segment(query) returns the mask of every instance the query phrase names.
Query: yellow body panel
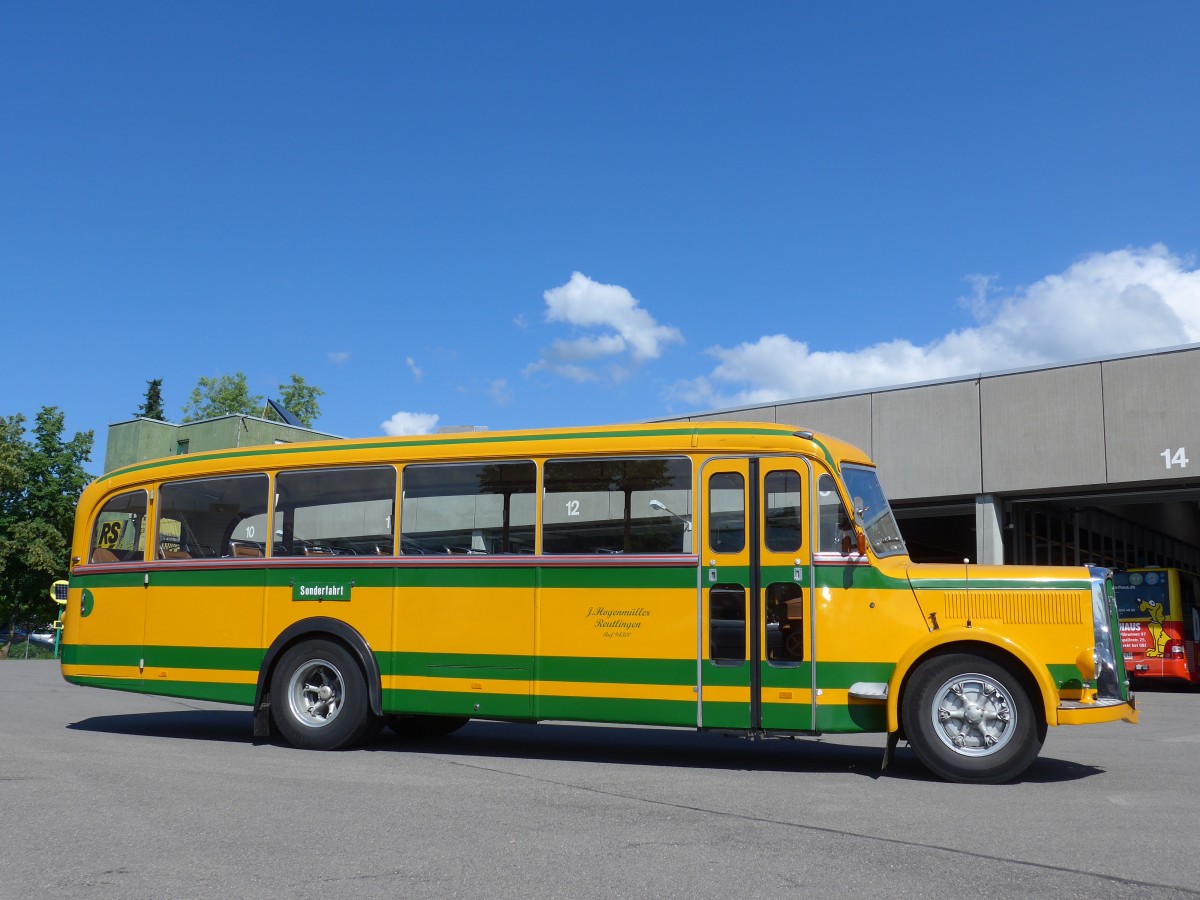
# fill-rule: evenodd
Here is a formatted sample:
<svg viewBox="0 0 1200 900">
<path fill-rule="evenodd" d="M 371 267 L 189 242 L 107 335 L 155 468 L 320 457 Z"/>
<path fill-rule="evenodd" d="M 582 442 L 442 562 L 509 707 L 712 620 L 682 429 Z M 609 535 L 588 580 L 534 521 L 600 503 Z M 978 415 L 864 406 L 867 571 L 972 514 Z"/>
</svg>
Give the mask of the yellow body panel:
<svg viewBox="0 0 1200 900">
<path fill-rule="evenodd" d="M 396 588 L 395 637 L 384 644 L 399 652 L 531 655 L 533 651 L 534 625 L 534 588 L 491 587 L 485 590 L 474 588 L 439 587 L 435 588 Z"/>
<path fill-rule="evenodd" d="M 539 590 L 538 605 L 537 653 L 542 656 L 653 659 L 695 659 L 697 651 L 696 590 L 648 589 L 627 589 L 617 592 L 546 588 Z"/>
</svg>

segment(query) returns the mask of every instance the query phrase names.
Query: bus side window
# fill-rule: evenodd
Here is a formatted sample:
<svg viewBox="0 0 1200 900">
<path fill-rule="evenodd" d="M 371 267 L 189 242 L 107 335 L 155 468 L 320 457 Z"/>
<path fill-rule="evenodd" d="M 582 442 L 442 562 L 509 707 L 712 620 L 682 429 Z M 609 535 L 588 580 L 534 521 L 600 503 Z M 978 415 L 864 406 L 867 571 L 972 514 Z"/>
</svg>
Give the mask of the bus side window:
<svg viewBox="0 0 1200 900">
<path fill-rule="evenodd" d="M 276 476 L 276 494 L 274 556 L 389 555 L 393 553 L 393 523 L 395 512 L 396 470 L 391 467 L 348 467 L 340 469 L 309 470 L 282 472 Z"/>
<path fill-rule="evenodd" d="M 144 531 L 147 508 L 147 494 L 143 489 L 118 495 L 109 500 L 99 513 L 94 524 L 90 543 L 89 563 L 138 562 L 143 561 L 145 548 Z"/>
<path fill-rule="evenodd" d="M 158 544 L 157 557 L 165 560 L 232 556 L 261 555 L 267 541 L 268 517 L 268 477 L 264 474 L 199 479 L 162 484 L 159 496 Z"/>
<path fill-rule="evenodd" d="M 804 601 L 802 588 L 793 582 L 770 583 L 766 589 L 766 635 L 767 659 L 773 665 L 793 665 L 803 661 L 805 640 L 803 627 L 804 613 Z"/>
<path fill-rule="evenodd" d="M 691 463 L 687 458 L 550 459 L 544 467 L 543 530 L 543 552 L 547 554 L 693 553 Z"/>
<path fill-rule="evenodd" d="M 709 591 L 709 657 L 711 662 L 719 664 L 736 664 L 744 662 L 747 658 L 746 645 L 746 588 L 739 584 L 716 584 Z"/>
<path fill-rule="evenodd" d="M 767 473 L 764 483 L 764 536 L 767 549 L 776 552 L 795 552 L 802 546 L 800 474 L 792 470 L 778 470 Z"/>
<path fill-rule="evenodd" d="M 819 544 L 817 551 L 825 553 L 838 553 L 845 555 L 850 553 L 853 542 L 853 531 L 852 524 L 838 493 L 833 478 L 828 474 L 821 474 L 818 484 L 818 496 Z"/>
<path fill-rule="evenodd" d="M 717 553 L 739 553 L 745 548 L 745 513 L 746 505 L 744 480 L 742 474 L 735 472 L 719 472 L 710 477 L 708 487 L 708 540 L 710 549 Z"/>
<path fill-rule="evenodd" d="M 401 528 L 400 552 L 405 555 L 486 554 L 529 554 L 534 553 L 537 468 L 533 461 L 504 461 L 493 463 L 418 464 L 406 466 L 402 473 Z"/>
</svg>

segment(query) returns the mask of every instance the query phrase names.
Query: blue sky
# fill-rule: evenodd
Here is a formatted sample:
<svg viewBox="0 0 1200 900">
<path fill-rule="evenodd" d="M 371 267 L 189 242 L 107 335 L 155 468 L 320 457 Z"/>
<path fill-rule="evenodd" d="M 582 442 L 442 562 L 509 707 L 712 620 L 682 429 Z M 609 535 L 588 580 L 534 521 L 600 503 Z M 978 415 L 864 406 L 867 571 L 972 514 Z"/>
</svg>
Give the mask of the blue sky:
<svg viewBox="0 0 1200 900">
<path fill-rule="evenodd" d="M 325 390 L 318 428 L 348 437 L 457 424 L 534 427 L 625 421 L 1200 341 L 1198 97 L 1200 6 L 1191 3 L 962 5 L 630 3 L 109 3 L 6 4 L 0 14 L 0 128 L 0 295 L 3 299 L 0 415 L 61 406 L 70 430 L 95 429 L 100 460 L 107 424 L 130 418 L 151 378 L 163 378 L 168 416 L 176 419 L 198 377 L 245 371 L 254 393 L 271 394 L 294 371 Z"/>
</svg>

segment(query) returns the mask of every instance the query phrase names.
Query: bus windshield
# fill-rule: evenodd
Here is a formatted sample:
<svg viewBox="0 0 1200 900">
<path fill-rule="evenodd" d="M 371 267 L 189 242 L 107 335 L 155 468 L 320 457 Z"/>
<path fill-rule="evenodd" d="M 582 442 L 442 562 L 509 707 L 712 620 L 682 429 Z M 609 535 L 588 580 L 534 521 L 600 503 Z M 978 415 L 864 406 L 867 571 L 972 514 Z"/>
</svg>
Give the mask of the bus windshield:
<svg viewBox="0 0 1200 900">
<path fill-rule="evenodd" d="M 902 538 L 896 520 L 880 484 L 874 469 L 843 464 L 841 471 L 853 505 L 855 519 L 863 528 L 870 545 L 877 556 L 882 557 L 907 554 L 907 549 Z"/>
</svg>

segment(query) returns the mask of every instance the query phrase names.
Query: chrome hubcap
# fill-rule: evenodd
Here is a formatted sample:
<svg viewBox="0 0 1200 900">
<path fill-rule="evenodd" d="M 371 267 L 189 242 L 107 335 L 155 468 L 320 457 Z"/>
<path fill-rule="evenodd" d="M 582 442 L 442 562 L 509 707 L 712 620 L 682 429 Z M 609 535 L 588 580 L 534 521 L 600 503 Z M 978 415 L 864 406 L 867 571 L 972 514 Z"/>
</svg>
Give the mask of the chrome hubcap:
<svg viewBox="0 0 1200 900">
<path fill-rule="evenodd" d="M 935 732 L 944 744 L 959 754 L 974 757 L 991 755 L 1004 747 L 1016 731 L 1016 712 L 1005 689 L 993 680 L 979 674 L 960 674 L 946 681 L 935 694 L 931 712 Z"/>
<path fill-rule="evenodd" d="M 339 671 L 332 663 L 322 659 L 313 659 L 302 664 L 294 671 L 290 679 L 287 692 L 291 713 L 298 722 L 309 727 L 318 728 L 326 726 L 336 718 L 342 707 L 344 692 L 342 677 Z"/>
</svg>

